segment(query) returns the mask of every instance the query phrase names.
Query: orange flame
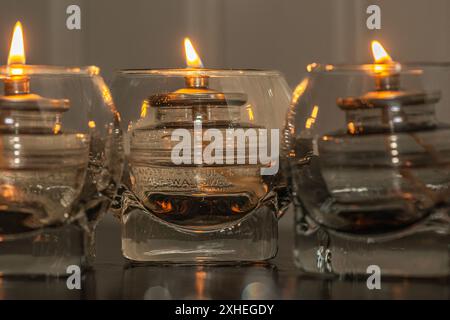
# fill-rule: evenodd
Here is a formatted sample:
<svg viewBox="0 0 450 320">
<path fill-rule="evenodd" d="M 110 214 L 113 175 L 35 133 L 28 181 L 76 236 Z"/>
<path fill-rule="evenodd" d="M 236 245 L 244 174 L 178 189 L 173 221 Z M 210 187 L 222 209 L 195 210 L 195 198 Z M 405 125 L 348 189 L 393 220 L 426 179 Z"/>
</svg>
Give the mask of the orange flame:
<svg viewBox="0 0 450 320">
<path fill-rule="evenodd" d="M 372 41 L 371 46 L 372 48 L 372 52 L 374 57 L 375 63 L 380 64 L 389 63 L 393 62 L 392 58 L 390 56 L 381 44 L 380 42 L 376 41 Z"/>
<path fill-rule="evenodd" d="M 7 64 L 9 65 L 7 66 L 24 65 L 26 62 L 23 34 L 22 24 L 18 20 L 15 25 L 10 47 L 10 49 Z M 10 71 L 12 75 L 23 75 L 23 68 L 19 67 L 11 67 Z"/>
<path fill-rule="evenodd" d="M 185 50 L 186 58 L 186 63 L 188 67 L 193 68 L 203 68 L 203 64 L 200 58 L 191 42 L 189 38 L 185 38 L 184 41 Z"/>
</svg>

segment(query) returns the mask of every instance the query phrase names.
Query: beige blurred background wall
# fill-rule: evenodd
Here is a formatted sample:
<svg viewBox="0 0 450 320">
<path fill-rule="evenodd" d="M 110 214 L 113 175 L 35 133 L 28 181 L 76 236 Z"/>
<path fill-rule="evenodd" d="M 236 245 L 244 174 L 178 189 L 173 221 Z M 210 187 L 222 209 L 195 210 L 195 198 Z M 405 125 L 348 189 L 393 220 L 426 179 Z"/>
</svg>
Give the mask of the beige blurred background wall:
<svg viewBox="0 0 450 320">
<path fill-rule="evenodd" d="M 279 69 L 285 74 L 290 85 L 294 86 L 304 73 L 305 65 L 311 62 L 325 62 L 336 63 L 369 61 L 369 41 L 374 38 L 382 40 L 395 58 L 404 61 L 450 61 L 450 0 L 381 0 L 377 1 L 353 0 L 125 0 L 0 0 L 0 61 L 5 61 L 13 25 L 17 19 L 22 20 L 25 30 L 28 59 L 29 63 L 76 65 L 94 64 L 100 66 L 107 80 L 111 80 L 114 70 L 123 68 L 160 67 L 184 67 L 182 44 L 183 37 L 188 36 L 192 38 L 206 65 L 210 67 Z M 366 28 L 366 7 L 371 4 L 378 4 L 382 10 L 382 30 L 371 31 Z M 82 30 L 69 31 L 66 27 L 66 9 L 71 3 L 81 6 Z"/>
</svg>

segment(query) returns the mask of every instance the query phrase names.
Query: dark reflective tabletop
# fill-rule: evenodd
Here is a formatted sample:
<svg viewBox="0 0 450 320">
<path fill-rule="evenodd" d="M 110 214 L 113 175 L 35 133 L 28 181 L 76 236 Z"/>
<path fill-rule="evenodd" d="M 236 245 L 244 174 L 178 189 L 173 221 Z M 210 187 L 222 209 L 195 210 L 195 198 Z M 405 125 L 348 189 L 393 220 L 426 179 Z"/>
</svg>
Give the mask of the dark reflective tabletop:
<svg viewBox="0 0 450 320">
<path fill-rule="evenodd" d="M 448 279 L 435 280 L 403 279 L 382 279 L 382 290 L 368 290 L 365 279 L 351 280 L 318 277 L 304 274 L 295 267 L 292 260 L 293 233 L 290 221 L 292 216 L 287 216 L 280 227 L 279 253 L 276 258 L 266 264 L 231 266 L 163 266 L 159 265 L 147 266 L 132 266 L 122 258 L 120 250 L 120 227 L 117 222 L 110 218 L 105 219 L 99 226 L 97 236 L 97 258 L 93 270 L 83 274 L 82 290 L 67 290 L 66 279 L 50 279 L 0 278 L 0 299 L 450 299 L 450 283 Z"/>
</svg>

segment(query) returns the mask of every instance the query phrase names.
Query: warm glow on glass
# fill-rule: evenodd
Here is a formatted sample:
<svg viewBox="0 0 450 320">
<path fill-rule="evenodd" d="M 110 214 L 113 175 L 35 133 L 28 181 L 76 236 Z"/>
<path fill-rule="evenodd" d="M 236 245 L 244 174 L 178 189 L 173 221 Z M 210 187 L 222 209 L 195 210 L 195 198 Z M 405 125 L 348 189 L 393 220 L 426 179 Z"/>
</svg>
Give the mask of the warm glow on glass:
<svg viewBox="0 0 450 320">
<path fill-rule="evenodd" d="M 316 119 L 318 114 L 319 108 L 319 106 L 317 105 L 315 105 L 312 110 L 311 113 L 310 117 L 307 120 L 305 126 L 306 129 L 310 129 L 315 122 Z"/>
<path fill-rule="evenodd" d="M 18 197 L 17 191 L 15 186 L 10 184 L 5 184 L 0 187 L 0 194 L 3 198 L 11 200 L 12 200 Z"/>
<path fill-rule="evenodd" d="M 301 82 L 295 89 L 292 96 L 292 104 L 295 105 L 298 101 L 305 91 L 307 87 L 309 82 L 308 78 L 306 78 L 301 81 Z"/>
<path fill-rule="evenodd" d="M 24 45 L 23 32 L 22 26 L 19 20 L 15 25 L 12 39 L 7 63 L 9 66 L 14 65 L 22 65 L 26 62 Z M 17 67 L 13 67 L 10 71 L 12 75 L 19 75 L 23 74 L 23 68 Z"/>
<path fill-rule="evenodd" d="M 54 134 L 58 134 L 61 130 L 61 125 L 60 123 L 56 123 L 53 128 L 53 130 Z"/>
<path fill-rule="evenodd" d="M 372 51 L 374 59 L 376 64 L 391 63 L 392 59 L 384 48 L 379 41 L 372 41 L 371 48 L 372 46 Z"/>
<path fill-rule="evenodd" d="M 308 64 L 310 65 L 307 65 L 306 69 L 309 73 L 310 72 L 316 68 L 317 66 L 318 68 L 318 64 L 314 62 L 315 63 Z"/>
<path fill-rule="evenodd" d="M 203 68 L 203 64 L 200 58 L 192 44 L 189 38 L 185 38 L 184 41 L 185 50 L 186 58 L 186 63 L 188 67 L 193 68 Z"/>
<path fill-rule="evenodd" d="M 157 201 L 157 203 L 161 208 L 164 212 L 168 212 L 172 211 L 173 208 L 171 202 L 169 201 Z"/>
<path fill-rule="evenodd" d="M 141 107 L 141 111 L 140 116 L 141 118 L 145 118 L 147 115 L 148 103 L 146 102 L 144 102 Z"/>
<path fill-rule="evenodd" d="M 254 115 L 253 110 L 251 105 L 250 104 L 247 108 L 248 116 L 250 121 L 253 121 L 254 119 Z"/>
<path fill-rule="evenodd" d="M 350 134 L 355 134 L 356 132 L 356 127 L 354 123 L 353 122 L 349 122 L 347 126 L 348 130 Z"/>
<path fill-rule="evenodd" d="M 88 122 L 88 127 L 92 129 L 96 128 L 96 124 L 95 121 L 91 120 L 89 121 Z"/>
<path fill-rule="evenodd" d="M 113 103 L 112 100 L 112 96 L 110 91 L 107 85 L 103 83 L 102 85 L 101 83 L 101 90 L 102 96 L 104 100 L 107 105 L 111 105 Z"/>
<path fill-rule="evenodd" d="M 199 299 L 204 299 L 205 297 L 205 281 L 207 276 L 206 272 L 199 268 L 200 269 L 196 271 L 195 276 L 195 280 L 196 294 L 197 294 L 196 298 Z"/>
<path fill-rule="evenodd" d="M 319 107 L 317 105 L 315 106 L 314 107 L 311 113 L 311 118 L 316 119 L 318 114 Z"/>
</svg>

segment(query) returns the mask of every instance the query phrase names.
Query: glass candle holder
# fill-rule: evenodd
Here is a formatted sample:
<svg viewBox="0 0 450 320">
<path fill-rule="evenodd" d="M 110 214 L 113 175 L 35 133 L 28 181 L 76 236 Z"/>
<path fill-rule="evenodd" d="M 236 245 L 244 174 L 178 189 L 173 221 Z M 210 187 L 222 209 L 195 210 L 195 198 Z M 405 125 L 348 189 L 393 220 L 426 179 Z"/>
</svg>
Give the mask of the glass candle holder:
<svg viewBox="0 0 450 320">
<path fill-rule="evenodd" d="M 297 87 L 293 96 L 286 135 L 296 212 L 295 261 L 300 268 L 308 272 L 347 275 L 366 274 L 369 266 L 379 266 L 382 275 L 396 276 L 433 277 L 448 276 L 450 272 L 449 256 L 450 232 L 449 203 L 450 199 L 450 119 L 448 78 L 450 74 L 450 65 L 426 64 L 422 65 L 390 63 L 367 65 L 309 65 L 309 75 Z"/>
<path fill-rule="evenodd" d="M 74 265 L 83 268 L 88 266 L 93 256 L 93 232 L 99 218 L 107 209 L 113 197 L 120 179 L 123 162 L 122 157 L 122 137 L 119 125 L 120 118 L 114 107 L 108 87 L 104 83 L 97 67 L 74 68 L 23 65 L 18 72 L 11 72 L 11 66 L 0 67 L 0 84 L 4 83 L 0 98 L 0 275 L 66 275 L 68 266 Z"/>
<path fill-rule="evenodd" d="M 121 200 L 117 208 L 122 224 L 122 252 L 127 259 L 137 262 L 174 262 L 178 263 L 256 261 L 272 258 L 277 252 L 277 219 L 286 208 L 286 184 L 279 170 L 279 144 L 289 102 L 290 92 L 284 79 L 278 72 L 250 70 L 213 70 L 193 69 L 135 70 L 122 71 L 117 74 L 112 90 L 124 121 L 128 125 L 125 145 L 126 161 Z"/>
</svg>

